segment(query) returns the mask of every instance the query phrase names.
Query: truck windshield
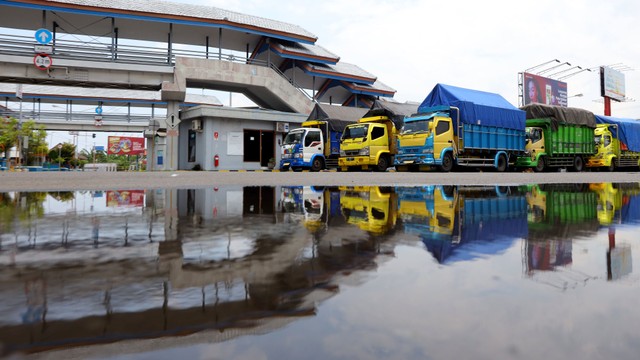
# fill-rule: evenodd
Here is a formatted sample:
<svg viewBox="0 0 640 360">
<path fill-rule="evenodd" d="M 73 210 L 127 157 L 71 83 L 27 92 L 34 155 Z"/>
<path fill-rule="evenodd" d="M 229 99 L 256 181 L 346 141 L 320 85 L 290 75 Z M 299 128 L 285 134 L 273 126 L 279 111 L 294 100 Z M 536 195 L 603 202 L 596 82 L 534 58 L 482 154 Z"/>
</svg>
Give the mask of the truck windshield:
<svg viewBox="0 0 640 360">
<path fill-rule="evenodd" d="M 602 135 L 596 135 L 594 139 L 595 141 L 596 146 L 600 144 L 602 139 Z"/>
<path fill-rule="evenodd" d="M 353 139 L 366 137 L 368 132 L 369 125 L 367 124 L 363 124 L 361 125 L 357 125 L 347 126 L 344 131 L 342 137 L 342 139 Z"/>
<path fill-rule="evenodd" d="M 542 129 L 538 128 L 526 128 L 526 139 L 530 141 L 532 144 L 537 142 L 537 141 L 541 140 L 542 136 Z"/>
<path fill-rule="evenodd" d="M 410 134 L 425 133 L 429 131 L 429 126 L 432 121 L 430 120 L 421 120 L 417 121 L 405 122 L 402 128 L 401 133 L 404 134 Z"/>
<path fill-rule="evenodd" d="M 286 136 L 283 142 L 284 145 L 291 145 L 300 143 L 302 139 L 304 132 L 302 131 L 298 131 L 294 132 L 289 132 Z"/>
</svg>

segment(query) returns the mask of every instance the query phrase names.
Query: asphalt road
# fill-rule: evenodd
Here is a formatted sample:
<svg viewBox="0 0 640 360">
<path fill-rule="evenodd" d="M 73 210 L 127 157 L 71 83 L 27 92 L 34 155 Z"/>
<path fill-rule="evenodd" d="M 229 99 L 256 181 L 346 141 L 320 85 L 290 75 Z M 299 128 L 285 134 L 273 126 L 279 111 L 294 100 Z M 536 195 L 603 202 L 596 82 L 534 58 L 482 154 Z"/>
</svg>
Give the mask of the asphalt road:
<svg viewBox="0 0 640 360">
<path fill-rule="evenodd" d="M 326 171 L 314 173 L 308 172 L 230 171 L 213 171 L 112 172 L 6 172 L 0 172 L 0 192 L 17 191 L 61 191 L 84 190 L 119 190 L 175 188 L 200 188 L 227 185 L 252 186 L 301 185 L 334 186 L 344 185 L 348 186 L 367 185 L 392 186 L 437 185 L 514 185 L 540 183 L 598 183 L 603 182 L 626 183 L 640 183 L 640 172 L 580 172 L 527 173 L 513 172 L 500 173 L 494 172 L 482 172 L 442 173 L 438 172 L 410 173 L 386 172 L 382 173 L 368 172 L 344 172 Z"/>
</svg>

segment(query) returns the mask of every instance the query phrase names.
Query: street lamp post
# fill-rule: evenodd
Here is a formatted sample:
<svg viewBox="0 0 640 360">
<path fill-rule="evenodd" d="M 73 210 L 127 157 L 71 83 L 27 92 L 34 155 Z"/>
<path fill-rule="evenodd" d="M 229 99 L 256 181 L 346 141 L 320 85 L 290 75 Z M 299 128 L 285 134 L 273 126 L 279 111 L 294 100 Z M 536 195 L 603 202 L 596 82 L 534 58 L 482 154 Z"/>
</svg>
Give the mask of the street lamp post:
<svg viewBox="0 0 640 360">
<path fill-rule="evenodd" d="M 62 144 L 58 144 L 57 147 L 59 151 L 58 164 L 59 162 L 58 166 L 59 165 L 58 169 L 60 172 L 61 168 L 61 154 Z"/>
</svg>

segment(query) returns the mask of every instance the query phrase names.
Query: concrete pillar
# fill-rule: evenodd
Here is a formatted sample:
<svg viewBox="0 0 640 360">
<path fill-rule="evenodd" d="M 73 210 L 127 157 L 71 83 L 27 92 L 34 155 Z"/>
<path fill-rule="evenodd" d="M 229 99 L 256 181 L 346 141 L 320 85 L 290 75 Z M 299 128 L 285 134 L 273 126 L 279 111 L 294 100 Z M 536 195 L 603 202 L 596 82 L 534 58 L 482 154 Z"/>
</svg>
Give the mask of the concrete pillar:
<svg viewBox="0 0 640 360">
<path fill-rule="evenodd" d="M 166 127 L 167 131 L 166 142 L 166 151 L 164 155 L 165 158 L 164 163 L 164 169 L 172 171 L 178 170 L 179 130 L 179 125 L 180 121 L 179 116 L 179 108 L 180 102 L 176 101 L 167 101 L 167 110 Z"/>
<path fill-rule="evenodd" d="M 164 241 L 174 241 L 178 240 L 178 234 L 179 236 L 178 227 L 179 223 L 178 210 L 178 189 L 164 189 L 164 204 L 165 210 L 164 214 L 165 224 L 164 228 L 165 232 L 165 237 Z"/>
</svg>

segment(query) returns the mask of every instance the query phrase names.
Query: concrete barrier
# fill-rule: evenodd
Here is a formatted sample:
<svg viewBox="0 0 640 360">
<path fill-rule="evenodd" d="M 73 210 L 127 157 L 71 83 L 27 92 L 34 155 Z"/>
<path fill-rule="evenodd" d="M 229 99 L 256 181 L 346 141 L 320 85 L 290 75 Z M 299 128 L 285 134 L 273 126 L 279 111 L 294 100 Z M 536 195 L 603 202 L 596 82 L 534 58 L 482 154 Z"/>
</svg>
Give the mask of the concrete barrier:
<svg viewBox="0 0 640 360">
<path fill-rule="evenodd" d="M 107 172 L 113 172 L 117 171 L 117 164 L 113 163 L 99 163 L 95 164 L 85 164 L 84 167 L 84 171 L 88 171 Z"/>
</svg>

